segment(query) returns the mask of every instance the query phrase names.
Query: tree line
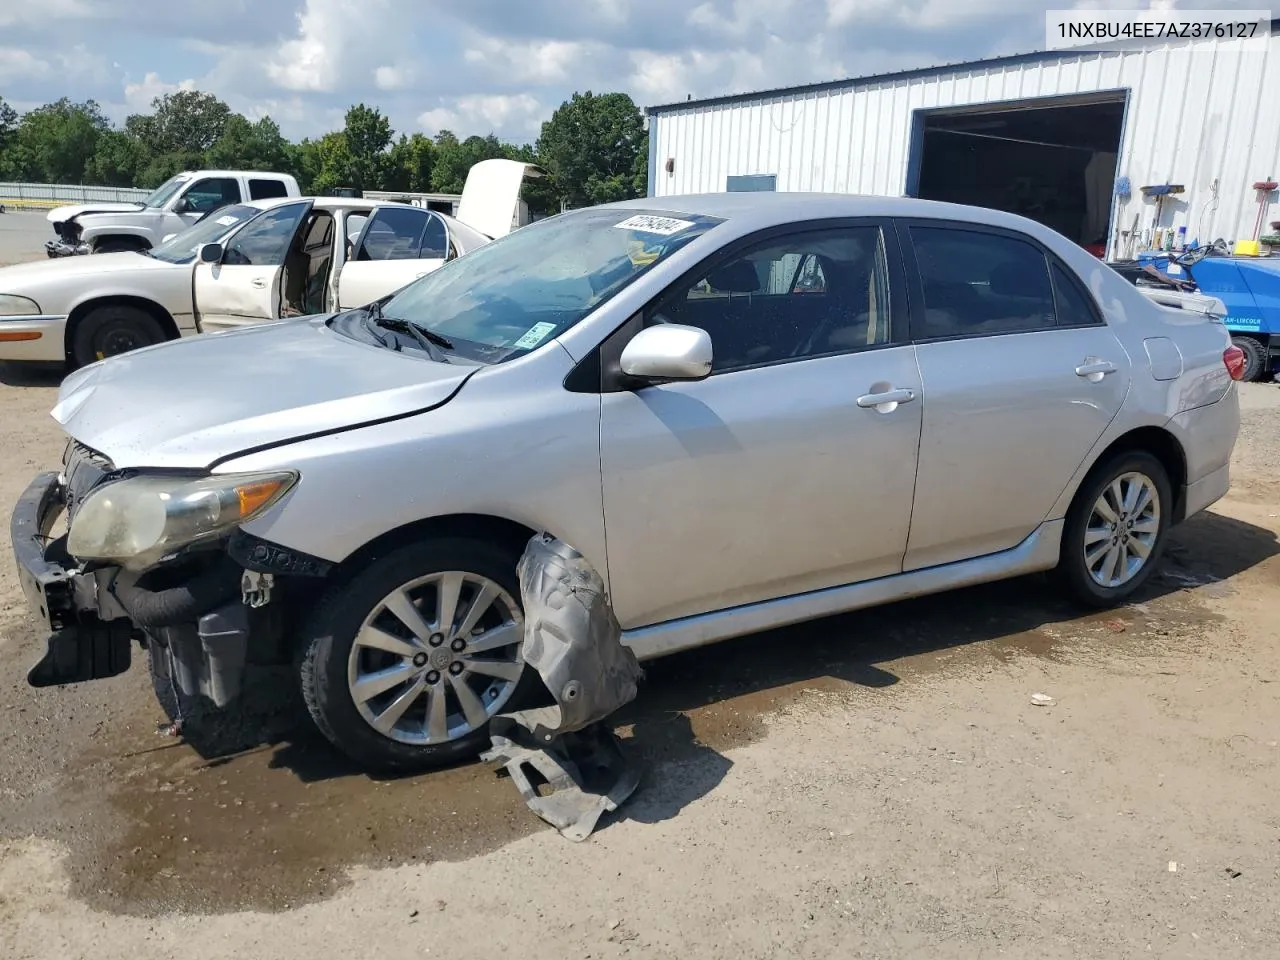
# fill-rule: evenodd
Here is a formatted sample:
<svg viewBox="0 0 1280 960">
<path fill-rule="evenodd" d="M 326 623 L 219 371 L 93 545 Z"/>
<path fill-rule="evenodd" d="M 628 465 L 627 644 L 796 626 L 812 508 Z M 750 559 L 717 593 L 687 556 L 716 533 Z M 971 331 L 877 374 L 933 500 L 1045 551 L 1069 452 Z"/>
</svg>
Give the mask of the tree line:
<svg viewBox="0 0 1280 960">
<path fill-rule="evenodd" d="M 130 115 L 120 128 L 110 123 L 94 100 L 75 102 L 66 97 L 21 114 L 0 98 L 0 180 L 154 188 L 179 171 L 199 168 L 267 170 L 294 174 L 305 194 L 325 194 L 337 188 L 460 194 L 470 166 L 482 160 L 501 157 L 537 163 L 549 176 L 526 182 L 524 197 L 535 211 L 545 212 L 642 196 L 646 192 L 648 143 L 641 112 L 626 93 L 575 93 L 544 122 L 535 143 L 513 144 L 492 134 L 461 137 L 444 129 L 431 138 L 421 133 L 398 134 L 378 107 L 359 103 L 347 109 L 343 128 L 296 142 L 286 139 L 270 116 L 252 122 L 212 94 L 194 90 L 182 90 L 153 99 L 150 113 Z"/>
</svg>

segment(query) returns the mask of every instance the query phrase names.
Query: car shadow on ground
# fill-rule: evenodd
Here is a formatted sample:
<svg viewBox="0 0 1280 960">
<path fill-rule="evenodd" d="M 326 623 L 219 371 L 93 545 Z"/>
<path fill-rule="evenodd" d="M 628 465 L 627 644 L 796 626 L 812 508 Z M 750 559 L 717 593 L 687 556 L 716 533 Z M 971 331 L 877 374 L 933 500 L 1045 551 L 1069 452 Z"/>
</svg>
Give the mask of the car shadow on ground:
<svg viewBox="0 0 1280 960">
<path fill-rule="evenodd" d="M 978 586 L 841 615 L 741 638 L 647 663 L 639 696 L 611 718 L 622 739 L 627 756 L 642 767 L 645 784 L 618 817 L 650 823 L 666 820 L 716 787 L 733 764 L 721 751 L 763 735 L 763 717 L 800 687 L 819 685 L 884 688 L 904 681 L 885 665 L 904 658 L 987 642 L 1012 642 L 1049 625 L 1077 623 L 1082 627 L 1115 619 L 1122 611 L 1084 611 L 1063 598 L 1047 577 L 1037 576 Z M 1188 587 L 1227 580 L 1280 553 L 1280 545 L 1272 531 L 1214 513 L 1204 513 L 1174 531 L 1157 572 L 1132 603 L 1145 606 Z M 368 774 L 335 752 L 310 726 L 296 701 L 281 710 L 279 695 L 293 684 L 287 673 L 279 673 L 261 687 L 277 702 L 269 723 L 245 722 L 232 742 L 220 734 L 203 743 L 198 729 L 187 730 L 188 742 L 216 765 L 239 751 L 267 747 L 274 751 L 270 766 L 286 769 L 306 783 Z"/>
<path fill-rule="evenodd" d="M 63 365 L 52 363 L 21 363 L 0 361 L 0 384 L 13 387 L 35 387 L 58 388 L 65 374 Z"/>
</svg>

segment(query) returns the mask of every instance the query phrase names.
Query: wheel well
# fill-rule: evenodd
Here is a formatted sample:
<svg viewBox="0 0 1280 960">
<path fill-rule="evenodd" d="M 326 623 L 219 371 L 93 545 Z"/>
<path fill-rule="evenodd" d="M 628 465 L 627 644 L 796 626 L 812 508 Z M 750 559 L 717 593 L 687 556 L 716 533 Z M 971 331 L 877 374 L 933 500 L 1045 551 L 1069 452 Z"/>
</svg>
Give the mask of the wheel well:
<svg viewBox="0 0 1280 960">
<path fill-rule="evenodd" d="M 346 580 L 377 559 L 408 544 L 426 539 L 452 537 L 480 540 L 505 546 L 520 551 L 536 531 L 522 524 L 504 518 L 478 514 L 455 514 L 416 521 L 387 532 L 359 548 L 338 564 L 328 577 L 329 584 Z"/>
<path fill-rule="evenodd" d="M 122 296 L 113 296 L 96 299 L 78 305 L 70 312 L 66 328 L 64 348 L 69 360 L 71 356 L 71 346 L 74 341 L 75 330 L 84 317 L 100 307 L 115 306 L 130 306 L 147 312 L 159 323 L 169 339 L 178 339 L 180 334 L 175 322 L 169 313 L 157 303 L 140 297 Z"/>
<path fill-rule="evenodd" d="M 1095 468 L 1121 452 L 1142 451 L 1149 453 L 1158 459 L 1168 474 L 1174 498 L 1173 522 L 1180 522 L 1184 517 L 1185 505 L 1184 490 L 1187 474 L 1185 454 L 1178 440 L 1168 431 L 1158 427 L 1143 427 L 1131 431 L 1114 440 L 1095 461 Z"/>
<path fill-rule="evenodd" d="M 119 244 L 131 249 L 144 250 L 151 249 L 152 245 L 148 239 L 130 234 L 108 234 L 94 238 L 93 245 L 95 249 L 105 243 Z"/>
</svg>

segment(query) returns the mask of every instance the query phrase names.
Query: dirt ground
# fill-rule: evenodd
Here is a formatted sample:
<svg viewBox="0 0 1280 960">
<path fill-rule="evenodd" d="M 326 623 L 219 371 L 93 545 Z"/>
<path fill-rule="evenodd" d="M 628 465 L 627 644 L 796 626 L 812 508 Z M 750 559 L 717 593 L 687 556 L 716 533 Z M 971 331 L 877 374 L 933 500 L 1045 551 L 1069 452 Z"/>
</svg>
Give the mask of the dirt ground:
<svg viewBox="0 0 1280 960">
<path fill-rule="evenodd" d="M 655 663 L 620 732 L 647 777 L 630 804 L 583 845 L 563 840 L 523 807 L 510 784 L 479 763 L 417 778 L 378 781 L 353 772 L 289 713 L 270 719 L 234 753 L 213 759 L 154 732 L 160 715 L 143 668 L 100 683 L 38 692 L 24 678 L 39 649 L 9 561 L 0 561 L 0 958 L 158 958 L 477 957 L 715 957 L 1212 958 L 1276 956 L 1280 935 L 1280 558 L 1280 386 L 1248 384 L 1230 497 L 1177 531 L 1159 573 L 1136 604 L 1106 614 L 1081 616 L 1036 578 L 915 601 L 737 641 Z M 0 502 L 8 508 L 35 471 L 55 466 L 63 444 L 49 415 L 57 377 L 0 366 Z"/>
</svg>

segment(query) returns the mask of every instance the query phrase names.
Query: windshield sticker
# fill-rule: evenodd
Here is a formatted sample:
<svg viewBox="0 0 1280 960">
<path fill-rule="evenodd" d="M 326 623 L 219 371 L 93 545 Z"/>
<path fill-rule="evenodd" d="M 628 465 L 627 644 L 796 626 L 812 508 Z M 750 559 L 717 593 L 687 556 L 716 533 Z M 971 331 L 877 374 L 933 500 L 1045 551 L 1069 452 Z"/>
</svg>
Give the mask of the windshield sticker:
<svg viewBox="0 0 1280 960">
<path fill-rule="evenodd" d="M 680 232 L 694 225 L 694 222 L 674 218 L 648 215 L 638 215 L 627 219 L 615 225 L 616 228 L 664 236 L 669 236 Z"/>
<path fill-rule="evenodd" d="M 539 322 L 532 327 L 520 338 L 515 342 L 514 347 L 520 349 L 531 349 L 548 336 L 555 328 L 557 324 L 550 322 Z"/>
<path fill-rule="evenodd" d="M 231 226 L 239 222 L 239 218 L 231 215 L 224 215 L 224 216 L 217 218 L 215 222 L 220 225 L 227 226 Z"/>
</svg>

